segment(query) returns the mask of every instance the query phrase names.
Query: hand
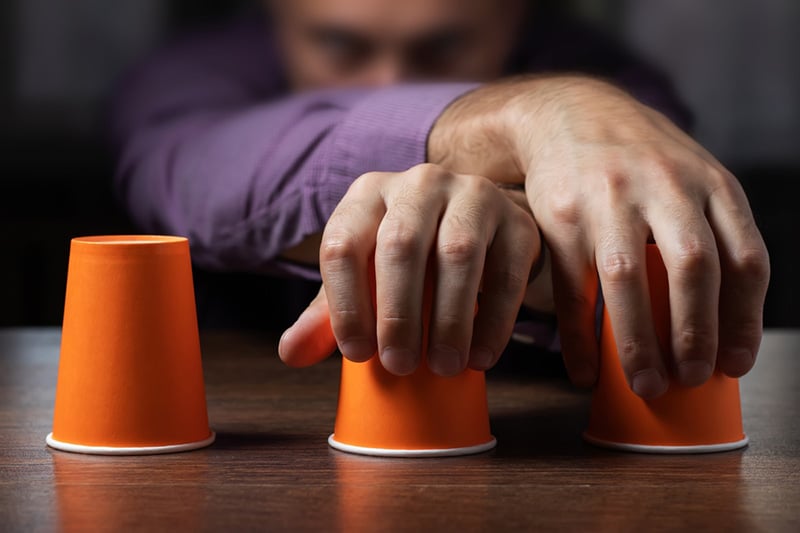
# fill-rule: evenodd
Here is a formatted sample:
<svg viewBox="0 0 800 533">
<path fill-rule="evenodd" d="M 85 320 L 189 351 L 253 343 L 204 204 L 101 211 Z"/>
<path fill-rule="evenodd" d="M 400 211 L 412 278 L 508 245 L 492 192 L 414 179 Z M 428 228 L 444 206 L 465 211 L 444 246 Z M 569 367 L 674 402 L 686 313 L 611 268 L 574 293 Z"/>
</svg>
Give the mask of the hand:
<svg viewBox="0 0 800 533">
<path fill-rule="evenodd" d="M 523 183 L 551 257 L 554 295 L 566 367 L 575 383 L 590 386 L 598 375 L 598 352 L 595 334 L 595 303 L 598 275 L 627 378 L 633 390 L 642 397 L 655 397 L 667 390 L 667 372 L 674 372 L 682 384 L 693 386 L 707 381 L 715 366 L 730 376 L 739 377 L 752 368 L 761 338 L 763 305 L 770 273 L 767 252 L 739 183 L 720 163 L 664 117 L 608 84 L 583 77 L 532 79 L 487 86 L 463 97 L 442 114 L 428 141 L 431 160 L 442 162 L 457 171 L 482 172 L 490 178 Z M 670 287 L 672 361 L 660 354 L 650 313 L 645 264 L 645 243 L 651 238 L 657 243 L 667 268 Z"/>
<path fill-rule="evenodd" d="M 469 366 L 482 371 L 494 365 L 508 342 L 539 246 L 539 234 L 531 215 L 488 179 L 476 176 L 455 174 L 428 163 L 401 173 L 368 173 L 355 181 L 330 218 L 323 234 L 319 257 L 324 286 L 312 304 L 284 334 L 278 349 L 282 359 L 291 366 L 308 366 L 328 356 L 337 345 L 344 356 L 362 362 L 378 352 L 384 368 L 399 376 L 413 372 L 419 364 L 422 349 L 422 316 L 423 288 L 426 276 L 432 275 L 434 286 L 427 355 L 429 368 L 440 376 L 453 376 Z M 473 312 L 479 289 L 482 295 L 477 316 Z M 374 274 L 374 302 L 371 285 Z"/>
</svg>

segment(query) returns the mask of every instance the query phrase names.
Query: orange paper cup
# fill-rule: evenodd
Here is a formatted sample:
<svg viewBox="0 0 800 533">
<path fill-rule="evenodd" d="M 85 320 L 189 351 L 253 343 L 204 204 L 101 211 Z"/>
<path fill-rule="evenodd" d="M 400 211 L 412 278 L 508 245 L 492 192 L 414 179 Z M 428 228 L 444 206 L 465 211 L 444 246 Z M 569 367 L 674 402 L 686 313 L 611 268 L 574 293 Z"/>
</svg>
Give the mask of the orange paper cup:
<svg viewBox="0 0 800 533">
<path fill-rule="evenodd" d="M 483 452 L 495 448 L 496 442 L 490 431 L 484 372 L 467 369 L 455 377 L 439 377 L 429 370 L 424 351 L 419 366 L 415 372 L 407 376 L 395 376 L 384 369 L 377 354 L 365 362 L 355 363 L 343 357 L 339 399 L 334 432 L 328 440 L 331 447 L 345 452 L 368 455 L 399 457 L 427 457 L 465 455 Z M 432 292 L 429 284 L 426 288 L 424 310 L 426 326 L 430 315 Z M 427 326 L 423 333 L 423 346 L 427 346 Z"/>
<path fill-rule="evenodd" d="M 215 437 L 208 424 L 188 243 L 185 238 L 165 236 L 102 236 L 72 239 L 71 246 L 52 434 L 47 437 L 47 445 L 64 451 L 100 454 L 147 454 L 183 451 L 210 445 Z"/>
<path fill-rule="evenodd" d="M 589 425 L 584 434 L 585 440 L 595 445 L 627 451 L 657 453 L 702 453 L 732 450 L 747 445 L 748 439 L 743 433 L 738 380 L 716 371 L 706 383 L 697 387 L 684 387 L 678 383 L 672 371 L 668 391 L 656 399 L 644 400 L 630 390 L 623 372 L 608 314 L 604 309 L 601 337 L 600 373 L 593 393 Z M 670 316 L 667 273 L 656 245 L 647 245 L 647 264 L 652 313 L 662 353 L 670 355 Z"/>
</svg>

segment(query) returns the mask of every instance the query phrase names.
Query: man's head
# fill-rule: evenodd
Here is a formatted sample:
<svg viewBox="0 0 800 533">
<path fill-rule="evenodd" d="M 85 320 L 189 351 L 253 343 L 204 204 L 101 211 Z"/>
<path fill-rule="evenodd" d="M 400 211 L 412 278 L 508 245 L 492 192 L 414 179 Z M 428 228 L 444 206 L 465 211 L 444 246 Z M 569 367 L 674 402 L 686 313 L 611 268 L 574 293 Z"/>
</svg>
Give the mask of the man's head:
<svg viewBox="0 0 800 533">
<path fill-rule="evenodd" d="M 415 80 L 485 80 L 499 76 L 513 46 L 526 4 L 525 0 L 271 0 L 269 4 L 276 23 L 290 81 L 295 89 L 304 89 L 348 85 L 382 85 Z"/>
</svg>

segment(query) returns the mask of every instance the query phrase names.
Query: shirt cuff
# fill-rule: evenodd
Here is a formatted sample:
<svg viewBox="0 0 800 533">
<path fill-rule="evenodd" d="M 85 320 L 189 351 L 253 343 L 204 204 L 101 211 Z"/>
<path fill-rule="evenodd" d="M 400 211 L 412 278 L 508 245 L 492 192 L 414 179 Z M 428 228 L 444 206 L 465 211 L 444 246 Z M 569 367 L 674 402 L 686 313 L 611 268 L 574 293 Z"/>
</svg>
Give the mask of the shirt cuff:
<svg viewBox="0 0 800 533">
<path fill-rule="evenodd" d="M 445 84 L 423 84 L 392 86 L 374 92 L 353 107 L 342 122 L 335 128 L 326 158 L 327 162 L 326 168 L 313 185 L 317 191 L 318 211 L 321 224 L 325 223 L 354 180 L 364 173 L 374 171 L 401 172 L 426 161 L 427 138 L 435 121 L 448 105 L 460 96 L 479 86 L 474 83 L 449 83 Z"/>
</svg>

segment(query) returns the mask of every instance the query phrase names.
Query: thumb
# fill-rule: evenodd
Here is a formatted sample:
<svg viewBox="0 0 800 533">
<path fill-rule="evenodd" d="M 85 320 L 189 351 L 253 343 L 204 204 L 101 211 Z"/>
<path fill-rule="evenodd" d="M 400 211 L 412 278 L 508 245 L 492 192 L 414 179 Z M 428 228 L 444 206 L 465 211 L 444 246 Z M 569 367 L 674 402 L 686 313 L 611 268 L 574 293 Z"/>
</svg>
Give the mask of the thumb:
<svg viewBox="0 0 800 533">
<path fill-rule="evenodd" d="M 292 326 L 285 331 L 281 337 L 278 348 L 278 352 L 281 359 L 285 364 L 291 367 L 306 367 L 316 364 L 331 355 L 336 349 L 336 341 L 330 323 L 328 305 L 323 285 L 317 295 Z"/>
</svg>

